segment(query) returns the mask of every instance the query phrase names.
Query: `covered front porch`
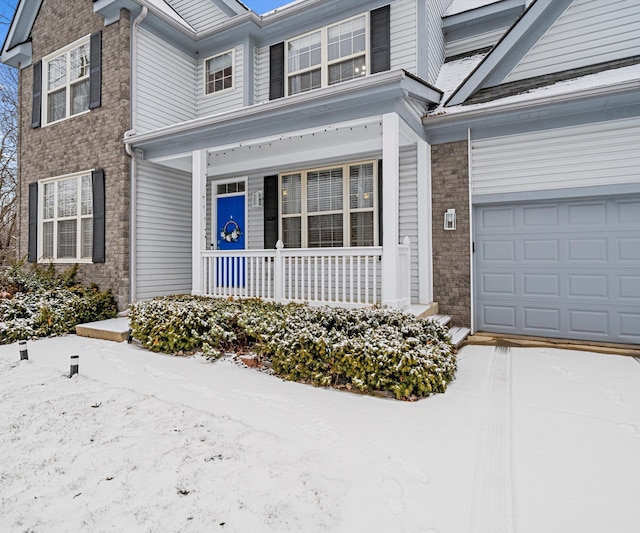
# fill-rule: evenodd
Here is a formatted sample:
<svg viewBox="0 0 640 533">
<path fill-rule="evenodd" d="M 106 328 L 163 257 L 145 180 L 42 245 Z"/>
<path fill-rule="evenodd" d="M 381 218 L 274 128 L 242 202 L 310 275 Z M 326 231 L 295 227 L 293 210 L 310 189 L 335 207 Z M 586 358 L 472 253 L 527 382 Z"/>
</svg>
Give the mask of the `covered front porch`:
<svg viewBox="0 0 640 533">
<path fill-rule="evenodd" d="M 184 194 L 184 185 L 190 185 L 190 288 L 184 292 L 211 297 L 252 297 L 281 302 L 302 302 L 346 306 L 382 305 L 399 308 L 432 304 L 431 246 L 430 153 L 420 119 L 426 103 L 410 98 L 403 84 L 422 90 L 421 82 L 396 74 L 391 83 L 393 96 L 379 94 L 380 103 L 354 94 L 351 100 L 322 106 L 321 98 L 301 95 L 309 100 L 307 106 L 294 106 L 282 101 L 253 106 L 255 112 L 250 118 L 245 109 L 183 126 L 180 130 L 142 135 L 133 143 L 149 181 L 167 171 L 166 186 L 174 187 L 169 177 L 174 171 L 181 184 L 171 191 L 163 191 L 167 202 Z M 273 106 L 286 107 L 273 114 L 269 110 Z M 157 215 L 154 224 L 165 224 Z M 148 260 L 139 253 L 140 262 Z M 186 251 L 186 241 L 179 244 Z"/>
</svg>

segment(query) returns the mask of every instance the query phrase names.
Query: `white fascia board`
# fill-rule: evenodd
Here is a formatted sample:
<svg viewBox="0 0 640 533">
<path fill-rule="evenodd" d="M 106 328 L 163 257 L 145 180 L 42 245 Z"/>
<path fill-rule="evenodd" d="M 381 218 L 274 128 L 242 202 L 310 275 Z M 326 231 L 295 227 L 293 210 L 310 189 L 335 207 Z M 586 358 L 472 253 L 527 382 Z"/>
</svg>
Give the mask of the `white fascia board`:
<svg viewBox="0 0 640 533">
<path fill-rule="evenodd" d="M 31 63 L 31 45 L 29 41 L 30 33 L 43 0 L 20 0 L 17 6 L 9 28 L 3 44 L 0 61 L 14 67 L 24 66 Z"/>
<path fill-rule="evenodd" d="M 543 20 L 552 11 L 555 15 L 543 28 L 544 32 L 570 4 L 572 0 L 534 0 L 522 15 L 503 36 L 484 59 L 469 75 L 445 103 L 445 107 L 462 104 L 473 94 L 482 87 L 484 83 L 500 69 L 510 71 L 530 49 L 538 41 L 537 37 L 530 36 L 530 30 Z"/>
<path fill-rule="evenodd" d="M 32 47 L 31 42 L 28 41 L 20 44 L 8 50 L 3 51 L 0 57 L 0 62 L 16 68 L 24 68 L 32 64 Z"/>
</svg>

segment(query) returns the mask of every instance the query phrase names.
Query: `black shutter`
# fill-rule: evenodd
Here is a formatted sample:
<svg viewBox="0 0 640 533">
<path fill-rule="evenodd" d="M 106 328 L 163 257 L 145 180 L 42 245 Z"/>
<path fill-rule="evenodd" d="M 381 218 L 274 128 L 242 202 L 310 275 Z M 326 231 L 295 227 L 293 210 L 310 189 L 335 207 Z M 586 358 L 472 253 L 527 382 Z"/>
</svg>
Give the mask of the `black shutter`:
<svg viewBox="0 0 640 533">
<path fill-rule="evenodd" d="M 29 183 L 29 194 L 28 233 L 28 262 L 37 262 L 37 241 L 38 219 L 38 183 Z"/>
<path fill-rule="evenodd" d="M 264 177 L 264 190 L 263 199 L 264 221 L 264 249 L 274 249 L 278 240 L 279 227 L 278 210 L 278 175 Z"/>
<path fill-rule="evenodd" d="M 90 42 L 90 79 L 89 83 L 90 87 L 89 92 L 89 109 L 93 109 L 101 106 L 101 60 L 102 56 L 101 49 L 101 32 L 96 32 L 91 35 Z"/>
<path fill-rule="evenodd" d="M 390 69 L 390 6 L 389 5 L 370 11 L 370 38 L 371 60 L 371 73 L 386 71 Z"/>
<path fill-rule="evenodd" d="M 270 46 L 270 74 L 269 97 L 270 100 L 276 99 L 284 97 L 284 42 L 283 42 Z"/>
<path fill-rule="evenodd" d="M 42 89 L 42 62 L 38 61 L 33 66 L 33 81 L 32 104 L 32 119 L 31 128 L 39 128 L 41 124 Z"/>
<path fill-rule="evenodd" d="M 379 238 L 378 246 L 383 246 L 383 202 L 382 191 L 383 193 L 382 184 L 382 160 L 378 160 L 377 192 L 378 196 L 378 240 Z"/>
<path fill-rule="evenodd" d="M 92 259 L 94 263 L 105 263 L 105 194 L 104 171 L 101 169 L 96 169 L 92 174 L 93 211 L 93 255 Z"/>
</svg>

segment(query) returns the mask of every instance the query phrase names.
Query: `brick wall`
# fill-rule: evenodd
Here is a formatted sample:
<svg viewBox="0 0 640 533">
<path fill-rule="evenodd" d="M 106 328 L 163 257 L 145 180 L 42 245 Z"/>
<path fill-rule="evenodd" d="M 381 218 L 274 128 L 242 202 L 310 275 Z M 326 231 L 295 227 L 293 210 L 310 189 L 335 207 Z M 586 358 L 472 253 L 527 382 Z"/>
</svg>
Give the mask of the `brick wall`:
<svg viewBox="0 0 640 533">
<path fill-rule="evenodd" d="M 468 154 L 466 141 L 461 141 L 432 146 L 433 265 L 434 273 L 434 301 L 438 302 L 440 312 L 452 316 L 453 323 L 458 326 L 470 326 L 471 320 L 470 259 L 470 228 Z M 451 208 L 456 208 L 456 230 L 452 231 L 443 229 L 444 213 Z"/>
<path fill-rule="evenodd" d="M 124 151 L 122 138 L 130 123 L 130 19 L 128 11 L 122 10 L 119 22 L 105 27 L 103 18 L 93 13 L 93 3 L 85 0 L 44 0 L 32 31 L 33 62 L 93 32 L 102 31 L 102 106 L 86 113 L 52 125 L 35 129 L 30 128 L 33 69 L 30 65 L 20 71 L 19 202 L 19 257 L 25 257 L 28 249 L 28 185 L 42 179 L 103 167 L 105 172 L 106 260 L 105 264 L 80 264 L 78 279 L 99 284 L 100 288 L 112 290 L 121 309 L 129 303 L 129 186 L 130 168 L 129 157 Z M 69 268 L 68 264 L 58 268 Z"/>
</svg>

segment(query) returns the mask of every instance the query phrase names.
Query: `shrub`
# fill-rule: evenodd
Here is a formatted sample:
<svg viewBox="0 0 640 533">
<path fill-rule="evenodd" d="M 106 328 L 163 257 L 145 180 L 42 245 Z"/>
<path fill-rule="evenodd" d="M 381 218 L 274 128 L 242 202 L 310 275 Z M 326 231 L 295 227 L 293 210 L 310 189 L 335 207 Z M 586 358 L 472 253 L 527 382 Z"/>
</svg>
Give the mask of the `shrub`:
<svg viewBox="0 0 640 533">
<path fill-rule="evenodd" d="M 84 287 L 73 280 L 78 266 L 73 267 L 58 276 L 52 265 L 45 267 L 36 267 L 28 272 L 23 265 L 19 264 L 0 272 L 0 345 L 30 338 L 62 335 L 73 332 L 77 324 L 110 318 L 116 316 L 116 305 L 110 292 L 100 291 L 96 286 Z"/>
<path fill-rule="evenodd" d="M 252 300 L 229 300 L 181 296 L 161 298 L 132 305 L 131 322 L 133 336 L 152 351 L 174 353 L 202 348 L 209 357 L 219 357 L 223 352 L 251 350 L 270 360 L 275 373 L 284 379 L 307 382 L 320 386 L 345 387 L 362 392 L 385 391 L 400 399 L 414 399 L 445 391 L 447 383 L 455 377 L 456 359 L 447 331 L 436 323 L 393 310 L 378 308 L 366 308 L 353 310 L 292 304 L 282 305 Z"/>
</svg>

